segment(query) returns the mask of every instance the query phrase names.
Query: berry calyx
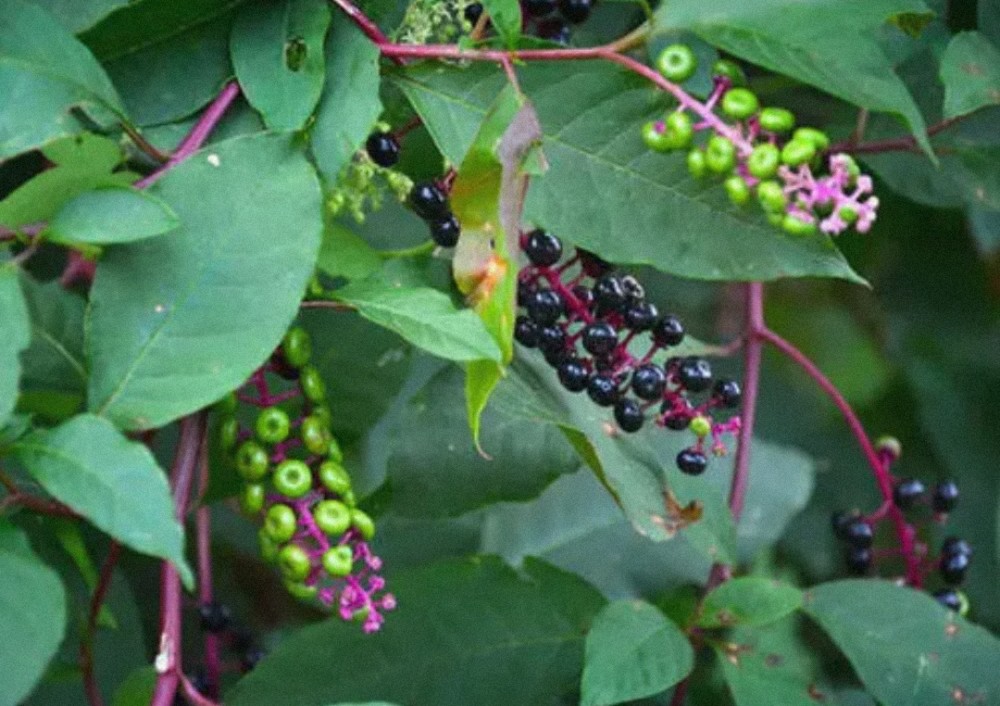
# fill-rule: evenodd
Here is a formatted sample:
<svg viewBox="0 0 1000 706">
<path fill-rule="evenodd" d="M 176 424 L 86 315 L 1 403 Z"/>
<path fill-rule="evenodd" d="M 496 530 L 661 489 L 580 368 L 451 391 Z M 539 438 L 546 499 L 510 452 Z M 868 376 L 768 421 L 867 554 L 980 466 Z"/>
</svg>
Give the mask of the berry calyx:
<svg viewBox="0 0 1000 706">
<path fill-rule="evenodd" d="M 894 503 L 902 509 L 911 509 L 927 490 L 924 483 L 918 479 L 904 479 L 898 483 L 894 489 L 893 495 Z"/>
<path fill-rule="evenodd" d="M 656 59 L 656 69 L 667 79 L 676 83 L 684 82 L 693 76 L 697 68 L 697 60 L 695 54 L 686 44 L 672 44 L 663 49 Z"/>
<path fill-rule="evenodd" d="M 428 223 L 432 240 L 438 245 L 445 248 L 456 247 L 461 233 L 461 227 L 459 222 L 453 214 L 449 213 L 443 217 L 431 219 Z"/>
<path fill-rule="evenodd" d="M 562 243 L 557 237 L 542 229 L 535 229 L 528 234 L 524 245 L 524 251 L 531 263 L 537 267 L 548 267 L 557 263 L 562 256 L 563 250 Z"/>
<path fill-rule="evenodd" d="M 624 431 L 630 433 L 636 432 L 642 427 L 644 420 L 644 415 L 638 403 L 631 399 L 619 399 L 615 404 L 613 413 L 618 426 Z"/>
<path fill-rule="evenodd" d="M 312 485 L 312 477 L 309 467 L 302 461 L 294 459 L 288 459 L 278 464 L 274 471 L 272 482 L 278 492 L 291 498 L 298 498 L 304 496 L 310 489 Z"/>
<path fill-rule="evenodd" d="M 286 412 L 279 407 L 268 407 L 260 412 L 255 423 L 255 431 L 258 438 L 265 443 L 275 444 L 285 440 L 289 434 L 291 422 Z"/>
<path fill-rule="evenodd" d="M 426 220 L 445 218 L 449 213 L 448 200 L 443 191 L 435 184 L 431 182 L 422 182 L 414 185 L 408 197 L 408 201 L 412 209 L 422 218 Z"/>
<path fill-rule="evenodd" d="M 953 511 L 957 504 L 959 497 L 959 490 L 957 484 L 951 480 L 946 480 L 938 483 L 935 487 L 932 497 L 932 507 L 935 512 L 942 513 L 947 513 Z"/>
<path fill-rule="evenodd" d="M 694 476 L 701 475 L 707 469 L 707 458 L 703 452 L 693 448 L 689 448 L 681 451 L 676 458 L 676 464 L 679 470 L 685 474 Z"/>
<path fill-rule="evenodd" d="M 283 544 L 293 537 L 297 528 L 297 516 L 292 508 L 283 504 L 275 504 L 269 508 L 265 516 L 263 530 L 271 541 L 277 544 Z"/>
<path fill-rule="evenodd" d="M 395 136 L 387 132 L 374 132 L 366 139 L 366 150 L 372 161 L 384 168 L 389 168 L 393 166 L 398 162 L 400 153 L 400 145 Z"/>
</svg>

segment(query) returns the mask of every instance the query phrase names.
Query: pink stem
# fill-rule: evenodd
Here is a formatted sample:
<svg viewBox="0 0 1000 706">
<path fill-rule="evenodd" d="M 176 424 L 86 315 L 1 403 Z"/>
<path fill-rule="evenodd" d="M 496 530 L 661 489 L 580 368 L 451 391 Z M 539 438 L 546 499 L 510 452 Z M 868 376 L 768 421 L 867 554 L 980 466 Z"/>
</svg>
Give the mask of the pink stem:
<svg viewBox="0 0 1000 706">
<path fill-rule="evenodd" d="M 738 522 L 742 513 L 749 482 L 750 459 L 760 375 L 762 344 L 761 335 L 765 328 L 763 309 L 763 285 L 757 282 L 747 284 L 747 320 L 749 333 L 745 353 L 743 403 L 741 413 L 741 425 L 739 433 L 729 500 L 729 506 L 734 519 Z"/>
<path fill-rule="evenodd" d="M 212 603 L 214 599 L 211 557 L 211 527 L 210 510 L 206 505 L 198 508 L 196 515 L 198 563 L 198 581 L 199 603 L 203 605 Z M 204 649 L 206 680 L 209 687 L 209 695 L 216 697 L 221 673 L 220 658 L 220 636 L 212 632 L 205 632 Z"/>
</svg>

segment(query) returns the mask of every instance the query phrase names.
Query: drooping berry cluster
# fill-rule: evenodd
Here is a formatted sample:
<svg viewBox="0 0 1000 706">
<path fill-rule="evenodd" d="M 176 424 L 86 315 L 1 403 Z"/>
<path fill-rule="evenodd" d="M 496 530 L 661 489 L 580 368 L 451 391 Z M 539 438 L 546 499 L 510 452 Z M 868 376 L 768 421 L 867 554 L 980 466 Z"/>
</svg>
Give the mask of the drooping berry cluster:
<svg viewBox="0 0 1000 706">
<path fill-rule="evenodd" d="M 731 202 L 744 206 L 754 195 L 771 223 L 792 234 L 826 233 L 834 236 L 853 226 L 861 234 L 868 231 L 875 219 L 879 201 L 872 193 L 872 179 L 862 174 L 856 162 L 847 154 L 833 154 L 826 159 L 827 175 L 820 175 L 819 170 L 831 142 L 825 133 L 811 128 L 795 128 L 795 116 L 787 109 L 761 106 L 756 94 L 741 85 L 746 80 L 738 66 L 724 59 L 713 66 L 714 89 L 704 105 L 710 112 L 694 114 L 696 104 L 684 101 L 660 120 L 647 123 L 641 132 L 647 147 L 658 152 L 687 150 L 687 168 L 698 179 L 710 173 L 720 177 Z M 676 43 L 664 49 L 656 61 L 658 71 L 671 82 L 681 83 L 695 75 L 697 60 L 689 47 Z M 706 133 L 702 140 L 695 137 L 698 132 Z"/>
<path fill-rule="evenodd" d="M 540 228 L 521 235 L 520 244 L 530 263 L 519 272 L 517 300 L 522 312 L 515 322 L 515 339 L 522 345 L 540 350 L 566 390 L 575 393 L 585 392 L 596 405 L 611 408 L 618 428 L 627 433 L 637 432 L 649 418 L 658 426 L 674 430 L 691 430 L 697 439 L 692 446 L 681 451 L 675 460 L 682 473 L 700 475 L 708 465 L 707 451 L 720 456 L 726 452 L 721 436 L 739 430 L 739 417 L 717 422 L 712 415 L 720 410 L 738 408 L 742 394 L 737 381 L 714 378 L 710 362 L 699 356 L 671 356 L 668 350 L 682 343 L 686 333 L 680 320 L 672 314 L 661 315 L 634 277 L 617 273 L 606 263 L 582 249 L 564 260 L 561 240 Z M 700 403 L 692 397 L 705 394 Z"/>
<path fill-rule="evenodd" d="M 893 478 L 893 496 L 885 500 L 882 506 L 866 516 L 856 510 L 835 512 L 832 517 L 833 534 L 846 545 L 846 563 L 850 573 L 867 576 L 879 562 L 902 559 L 906 564 L 906 583 L 920 588 L 935 572 L 943 586 L 932 594 L 949 609 L 965 614 L 968 609 L 968 600 L 958 588 L 963 582 L 972 558 L 972 548 L 965 540 L 952 536 L 943 541 L 940 552 L 935 557 L 929 550 L 929 545 L 918 537 L 919 525 L 930 519 L 938 523 L 944 523 L 957 505 L 959 494 L 957 484 L 951 480 L 939 481 L 930 492 L 922 480 L 914 478 Z M 891 521 L 901 525 L 905 540 L 902 547 L 884 549 L 875 548 L 876 532 L 879 525 Z M 897 440 L 889 438 L 878 442 L 878 455 L 886 470 L 899 458 L 901 448 Z M 921 511 L 923 515 L 916 523 L 910 518 Z"/>
<path fill-rule="evenodd" d="M 572 26 L 585 22 L 590 16 L 596 0 L 521 0 L 520 4 L 524 21 L 524 32 L 545 39 L 562 44 L 568 44 L 572 36 Z M 482 15 L 484 9 L 482 3 L 474 2 L 466 6 L 463 17 L 474 27 Z"/>
<path fill-rule="evenodd" d="M 380 595 L 386 583 L 378 574 L 382 561 L 372 553 L 368 543 L 375 531 L 373 520 L 358 508 L 349 475 L 341 464 L 342 455 L 330 428 L 330 409 L 325 403 L 326 387 L 316 368 L 309 364 L 312 344 L 305 330 L 293 327 L 265 366 L 255 372 L 233 399 L 259 409 L 252 428 L 242 428 L 232 410 L 220 427 L 222 444 L 245 483 L 240 502 L 246 513 L 264 516 L 259 535 L 263 558 L 278 565 L 290 593 L 302 599 L 314 599 L 327 606 L 336 605 L 342 619 L 363 619 L 365 632 L 377 631 L 384 620 L 380 612 L 394 609 L 396 599 L 390 594 Z M 287 389 L 276 392 L 271 386 L 283 379 Z"/>
</svg>

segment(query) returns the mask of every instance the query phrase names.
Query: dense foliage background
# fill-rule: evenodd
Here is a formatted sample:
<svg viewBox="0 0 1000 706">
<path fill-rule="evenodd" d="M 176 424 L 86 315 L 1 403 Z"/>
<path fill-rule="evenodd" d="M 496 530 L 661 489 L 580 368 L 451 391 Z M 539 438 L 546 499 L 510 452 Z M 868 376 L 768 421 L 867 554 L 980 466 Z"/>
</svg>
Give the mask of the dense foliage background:
<svg viewBox="0 0 1000 706">
<path fill-rule="evenodd" d="M 868 234 L 793 236 L 768 224 L 758 209 L 733 206 L 717 182 L 692 180 L 681 156 L 652 154 L 642 144 L 639 127 L 670 103 L 649 81 L 607 61 L 525 61 L 512 67 L 542 133 L 522 218 L 635 273 L 661 310 L 676 312 L 699 342 L 729 343 L 743 333 L 745 281 L 765 281 L 767 323 L 812 358 L 844 394 L 873 436 L 889 433 L 901 441 L 900 476 L 957 480 L 963 495 L 947 526 L 925 525 L 931 547 L 955 533 L 974 545 L 967 621 L 921 593 L 875 578 L 848 580 L 828 518 L 835 509 L 878 507 L 881 497 L 854 439 L 827 397 L 790 361 L 765 347 L 746 506 L 738 526 L 726 507 L 732 465 L 723 457 L 696 479 L 677 472 L 672 459 L 691 437 L 650 427 L 626 441 L 605 432 L 606 412 L 564 392 L 536 353 L 520 347 L 490 395 L 512 340 L 497 316 L 474 317 L 453 281 L 450 254 L 428 244 L 426 227 L 393 192 L 458 167 L 456 204 L 498 226 L 499 141 L 509 76 L 494 62 L 389 61 L 336 4 L 309 0 L 5 0 L 0 6 L 0 463 L 0 704 L 148 703 L 164 653 L 160 604 L 182 606 L 182 670 L 196 683 L 205 645 L 197 610 L 206 595 L 191 515 L 176 521 L 173 491 L 185 474 L 211 541 L 211 595 L 228 606 L 239 629 L 223 639 L 221 702 L 234 705 L 390 702 L 401 705 L 681 703 L 672 687 L 683 679 L 690 704 L 1000 704 L 1000 514 L 1000 4 L 992 0 L 667 0 L 655 6 L 605 0 L 573 31 L 572 46 L 599 46 L 644 27 L 629 54 L 648 64 L 671 41 L 692 45 L 702 68 L 684 87 L 704 98 L 715 58 L 739 60 L 762 103 L 794 109 L 800 124 L 823 128 L 875 178 L 879 217 Z M 223 414 L 213 405 L 263 364 L 294 321 L 311 334 L 314 361 L 328 388 L 332 424 L 361 505 L 377 522 L 374 547 L 398 606 L 374 635 L 291 596 L 258 549 L 258 522 L 239 513 L 240 480 L 215 439 Z M 454 42 L 469 31 L 462 2 L 371 0 L 358 6 L 397 42 Z M 397 176 L 367 169 L 358 152 L 378 124 L 407 131 Z M 519 33 L 517 2 L 493 0 L 491 46 L 552 47 Z M 186 433 L 209 407 L 210 470 L 200 490 Z M 703 518 L 678 531 L 664 520 L 664 489 L 703 504 Z M 714 564 L 731 565 L 737 574 L 695 611 Z M 171 561 L 193 597 L 165 594 Z M 742 376 L 739 354 L 712 360 L 726 375 Z M 304 296 L 336 307 L 299 308 Z M 467 229 L 468 243 L 490 229 Z"/>
</svg>

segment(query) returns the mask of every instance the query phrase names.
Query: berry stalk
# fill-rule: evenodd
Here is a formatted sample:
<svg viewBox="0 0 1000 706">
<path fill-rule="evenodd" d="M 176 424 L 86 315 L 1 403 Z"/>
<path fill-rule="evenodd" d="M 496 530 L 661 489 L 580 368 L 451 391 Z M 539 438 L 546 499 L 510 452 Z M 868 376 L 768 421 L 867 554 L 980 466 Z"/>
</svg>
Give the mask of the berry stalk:
<svg viewBox="0 0 1000 706">
<path fill-rule="evenodd" d="M 729 507 L 734 520 L 738 523 L 742 513 L 749 482 L 751 446 L 755 421 L 757 397 L 759 388 L 762 345 L 761 332 L 766 329 L 763 312 L 763 286 L 760 282 L 747 283 L 746 310 L 748 333 L 745 355 L 743 388 L 744 394 L 741 412 L 741 427 L 738 436 L 729 499 Z"/>
</svg>

